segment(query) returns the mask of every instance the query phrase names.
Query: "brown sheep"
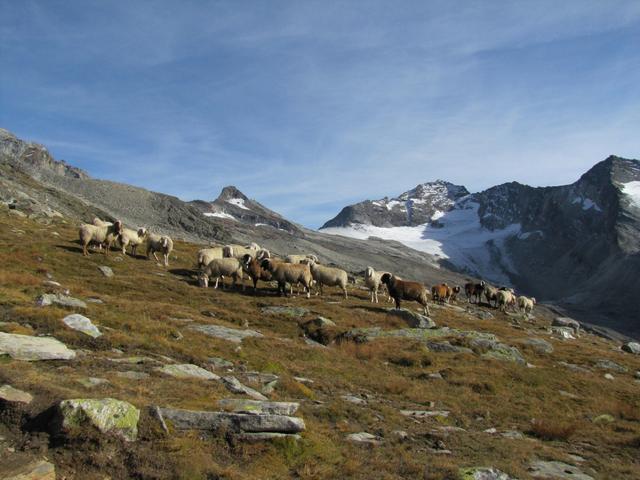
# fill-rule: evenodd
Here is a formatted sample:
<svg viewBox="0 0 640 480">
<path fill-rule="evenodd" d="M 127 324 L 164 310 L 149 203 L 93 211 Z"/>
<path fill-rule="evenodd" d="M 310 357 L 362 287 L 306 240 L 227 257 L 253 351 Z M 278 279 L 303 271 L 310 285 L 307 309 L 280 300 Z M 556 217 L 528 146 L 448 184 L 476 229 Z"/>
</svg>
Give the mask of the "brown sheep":
<svg viewBox="0 0 640 480">
<path fill-rule="evenodd" d="M 262 268 L 261 264 L 261 260 L 254 258 L 249 254 L 245 254 L 242 260 L 243 269 L 249 276 L 252 279 L 255 293 L 257 289 L 257 284 L 258 280 L 267 281 L 272 281 L 272 276 L 270 272 Z"/>
<path fill-rule="evenodd" d="M 469 282 L 465 284 L 465 292 L 469 303 L 471 303 L 472 298 L 476 297 L 476 303 L 480 303 L 481 296 L 484 291 L 485 287 L 485 282 L 481 281 L 480 283 Z"/>
<path fill-rule="evenodd" d="M 428 300 L 428 293 L 426 287 L 422 284 L 418 282 L 408 281 L 399 279 L 389 273 L 385 273 L 381 278 L 382 283 L 386 285 L 390 295 L 395 301 L 396 309 L 400 309 L 401 304 L 401 300 L 415 301 L 421 304 L 424 308 L 425 315 L 429 315 Z"/>
<path fill-rule="evenodd" d="M 443 303 L 448 302 L 449 297 L 451 289 L 446 283 L 441 283 L 443 284 L 433 286 L 431 290 L 432 294 L 432 299 L 435 303 L 437 301 Z"/>
</svg>

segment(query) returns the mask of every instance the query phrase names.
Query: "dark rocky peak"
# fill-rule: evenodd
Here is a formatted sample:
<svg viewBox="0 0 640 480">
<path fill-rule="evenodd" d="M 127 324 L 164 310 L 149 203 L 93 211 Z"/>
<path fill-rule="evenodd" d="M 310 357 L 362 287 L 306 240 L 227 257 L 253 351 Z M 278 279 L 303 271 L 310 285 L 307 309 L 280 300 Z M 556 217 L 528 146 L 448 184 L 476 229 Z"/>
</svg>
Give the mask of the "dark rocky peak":
<svg viewBox="0 0 640 480">
<path fill-rule="evenodd" d="M 598 186 L 610 185 L 614 182 L 619 183 L 624 183 L 640 180 L 640 161 L 635 159 L 627 159 L 612 155 L 598 163 L 580 177 L 577 183 L 583 183 Z"/>
<path fill-rule="evenodd" d="M 234 186 L 227 186 L 222 189 L 220 194 L 215 201 L 227 201 L 233 199 L 240 199 L 246 201 L 250 200 L 238 189 Z"/>
<path fill-rule="evenodd" d="M 404 200 L 436 198 L 441 200 L 448 199 L 454 201 L 464 196 L 469 194 L 469 191 L 463 186 L 453 184 L 443 180 L 435 180 L 437 181 L 423 183 L 418 185 L 414 188 L 402 194 L 398 197 L 398 200 Z M 386 196 L 384 200 L 388 200 Z"/>
</svg>

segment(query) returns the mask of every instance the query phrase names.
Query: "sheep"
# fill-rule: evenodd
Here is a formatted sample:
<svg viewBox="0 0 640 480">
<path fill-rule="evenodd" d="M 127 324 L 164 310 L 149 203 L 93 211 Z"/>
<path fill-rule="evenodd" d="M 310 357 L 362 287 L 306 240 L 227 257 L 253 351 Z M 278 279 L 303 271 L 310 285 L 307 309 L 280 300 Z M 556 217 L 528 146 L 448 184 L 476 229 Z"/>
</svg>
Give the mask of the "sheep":
<svg viewBox="0 0 640 480">
<path fill-rule="evenodd" d="M 169 264 L 169 256 L 173 248 L 173 242 L 171 238 L 167 236 L 162 236 L 157 234 L 149 233 L 147 240 L 147 248 L 146 255 L 148 260 L 152 253 L 156 261 L 159 261 L 156 252 L 161 252 L 163 255 L 163 263 L 166 268 Z"/>
<path fill-rule="evenodd" d="M 257 284 L 258 280 L 267 281 L 272 281 L 272 276 L 270 272 L 262 268 L 261 264 L 261 260 L 253 257 L 249 254 L 245 254 L 242 260 L 242 265 L 243 269 L 249 276 L 253 282 L 254 293 L 257 289 Z"/>
<path fill-rule="evenodd" d="M 490 285 L 485 285 L 484 292 L 487 301 L 489 305 L 489 306 L 493 306 L 497 308 L 497 302 L 498 298 L 497 297 L 498 289 Z M 494 305 L 492 305 L 492 300 L 494 303 Z"/>
<path fill-rule="evenodd" d="M 260 260 L 266 258 L 270 258 L 271 256 L 270 252 L 266 249 L 261 248 L 260 246 L 255 243 L 250 243 L 252 244 L 244 246 L 235 244 L 224 245 L 223 250 L 223 257 L 227 258 L 232 257 L 236 258 L 240 260 L 247 254 L 251 255 L 252 257 Z"/>
<path fill-rule="evenodd" d="M 457 286 L 447 288 L 449 289 L 448 295 L 449 299 L 449 303 L 455 303 L 457 300 L 457 298 L 461 291 L 461 287 L 459 285 L 455 285 Z"/>
<path fill-rule="evenodd" d="M 224 258 L 223 251 L 224 247 L 220 246 L 215 247 L 211 247 L 202 249 L 198 251 L 197 256 L 197 268 L 201 269 L 207 266 L 212 260 L 217 259 Z"/>
<path fill-rule="evenodd" d="M 79 230 L 79 235 L 83 250 L 83 256 L 89 256 L 88 247 L 89 243 L 106 244 L 105 255 L 108 255 L 111 246 L 123 229 L 121 221 L 117 221 L 112 225 L 98 226 L 87 224 L 82 224 Z"/>
<path fill-rule="evenodd" d="M 346 300 L 348 297 L 347 291 L 348 277 L 347 272 L 342 269 L 320 265 L 309 259 L 309 263 L 308 263 L 313 279 L 318 285 L 319 293 L 323 295 L 323 285 L 332 286 L 339 286 L 342 290 Z"/>
<path fill-rule="evenodd" d="M 445 283 L 441 283 L 443 284 L 433 286 L 431 290 L 432 294 L 432 299 L 434 302 L 438 301 L 443 304 L 449 300 L 450 292 L 450 287 Z"/>
<path fill-rule="evenodd" d="M 370 290 L 371 294 L 371 302 L 379 303 L 378 300 L 378 290 L 382 284 L 381 279 L 382 275 L 389 272 L 376 272 L 372 267 L 368 266 L 365 271 L 365 286 Z"/>
<path fill-rule="evenodd" d="M 111 222 L 101 220 L 99 217 L 94 217 L 94 219 L 92 221 L 92 225 L 97 226 L 110 226 L 114 224 Z"/>
<path fill-rule="evenodd" d="M 511 291 L 507 290 L 498 290 L 497 295 L 497 306 L 501 311 L 506 312 L 507 306 L 515 306 L 516 302 L 516 297 Z"/>
<path fill-rule="evenodd" d="M 381 281 L 387 286 L 390 296 L 394 298 L 396 309 L 400 309 L 401 304 L 401 300 L 416 301 L 422 305 L 423 305 L 425 315 L 429 315 L 428 300 L 427 296 L 428 296 L 427 288 L 419 282 L 401 280 L 389 273 L 384 273 L 381 278 Z"/>
<path fill-rule="evenodd" d="M 271 259 L 263 259 L 260 264 L 263 269 L 271 273 L 273 279 L 278 282 L 278 293 L 286 295 L 286 282 L 292 286 L 300 282 L 304 287 L 307 293 L 307 298 L 310 298 L 310 291 L 313 279 L 309 265 L 299 264 L 291 264 L 283 262 L 278 262 Z"/>
<path fill-rule="evenodd" d="M 233 282 L 232 286 L 235 287 L 239 278 L 242 279 L 243 275 L 241 262 L 235 258 L 222 258 L 212 260 L 207 266 L 202 269 L 199 275 L 199 282 L 200 286 L 207 288 L 209 284 L 209 280 L 215 278 L 216 280 L 214 288 L 218 288 L 219 279 L 222 279 L 222 287 L 224 290 L 224 276 L 233 277 Z M 245 287 L 243 283 L 242 285 L 243 292 Z"/>
<path fill-rule="evenodd" d="M 517 304 L 519 308 L 522 312 L 526 314 L 531 313 L 536 303 L 535 297 L 529 298 L 525 296 L 519 296 L 517 299 Z"/>
<path fill-rule="evenodd" d="M 481 281 L 480 283 L 469 282 L 465 284 L 465 292 L 469 303 L 471 303 L 472 298 L 475 296 L 477 303 L 480 303 L 480 299 L 485 287 L 485 282 Z"/>
<path fill-rule="evenodd" d="M 320 263 L 317 256 L 313 254 L 300 255 L 296 254 L 292 254 L 285 256 L 284 261 L 286 263 L 294 264 L 303 263 L 309 263 L 307 262 L 312 261 L 317 264 Z"/>
<path fill-rule="evenodd" d="M 118 241 L 122 247 L 122 251 L 123 255 L 126 254 L 126 247 L 131 244 L 131 255 L 136 256 L 137 246 L 144 242 L 147 232 L 146 228 L 142 227 L 136 231 L 126 228 L 124 228 L 118 237 Z"/>
</svg>

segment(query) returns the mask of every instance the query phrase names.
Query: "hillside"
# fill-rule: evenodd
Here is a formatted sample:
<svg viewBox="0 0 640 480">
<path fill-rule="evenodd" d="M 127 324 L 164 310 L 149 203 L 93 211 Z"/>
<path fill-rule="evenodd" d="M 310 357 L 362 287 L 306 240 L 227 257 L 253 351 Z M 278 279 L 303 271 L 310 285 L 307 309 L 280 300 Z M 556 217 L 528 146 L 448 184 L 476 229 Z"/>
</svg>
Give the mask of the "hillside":
<svg viewBox="0 0 640 480">
<path fill-rule="evenodd" d="M 405 303 L 409 313 L 394 316 L 386 304 L 370 305 L 367 292 L 353 286 L 346 301 L 332 288 L 326 298 L 276 297 L 270 285 L 262 285 L 258 293 L 197 288 L 192 267 L 197 244 L 177 240 L 168 270 L 149 260 L 117 254 L 81 256 L 74 219 L 54 214 L 31 214 L 1 205 L 0 210 L 0 442 L 0 478 L 117 479 L 135 478 L 156 479 L 326 478 L 381 479 L 534 478 L 633 479 L 640 473 L 640 356 L 622 351 L 618 343 L 571 328 L 550 326 L 556 315 L 539 307 L 530 318 L 460 301 L 456 306 L 430 306 L 435 328 L 410 328 L 417 305 Z M 96 338 L 68 327 L 62 320 L 74 312 L 86 316 L 102 335 Z M 73 306 L 38 306 L 48 292 L 81 300 Z M 127 402 L 119 414 L 105 408 L 93 421 L 73 406 L 84 405 L 90 414 L 100 405 L 113 406 L 116 401 Z M 57 359 L 25 361 L 45 352 L 36 345 L 55 341 Z M 473 476 L 473 469 L 493 468 L 493 477 Z M 114 276 L 105 276 L 98 268 L 109 266 Z M 265 398 L 272 403 L 247 402 L 252 398 Z M 32 347 L 19 348 L 28 339 Z"/>
<path fill-rule="evenodd" d="M 321 232 L 362 239 L 373 236 L 397 241 L 433 256 L 440 265 L 501 284 L 511 285 L 542 300 L 560 305 L 581 318 L 640 338 L 640 327 L 637 314 L 640 309 L 640 300 L 635 294 L 640 288 L 640 206 L 637 187 L 640 183 L 640 161 L 611 156 L 597 164 L 571 185 L 536 188 L 514 182 L 499 185 L 478 193 L 469 194 L 465 188 L 439 181 L 421 185 L 391 200 L 366 201 L 344 209 L 321 228 Z"/>
</svg>

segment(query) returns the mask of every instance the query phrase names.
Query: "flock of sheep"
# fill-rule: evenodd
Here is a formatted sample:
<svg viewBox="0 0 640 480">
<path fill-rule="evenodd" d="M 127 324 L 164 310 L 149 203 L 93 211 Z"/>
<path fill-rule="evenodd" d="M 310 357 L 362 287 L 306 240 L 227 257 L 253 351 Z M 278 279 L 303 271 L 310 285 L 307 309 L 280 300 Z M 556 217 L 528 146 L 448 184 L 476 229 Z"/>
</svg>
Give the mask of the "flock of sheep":
<svg viewBox="0 0 640 480">
<path fill-rule="evenodd" d="M 309 299 L 312 288 L 316 288 L 316 294 L 323 295 L 323 286 L 335 286 L 342 290 L 344 298 L 348 298 L 347 287 L 349 277 L 346 271 L 338 268 L 321 265 L 316 255 L 288 255 L 282 258 L 274 258 L 270 252 L 254 243 L 245 246 L 233 244 L 200 249 L 197 254 L 198 282 L 201 287 L 208 287 L 210 281 L 215 280 L 214 289 L 221 282 L 224 289 L 224 277 L 233 279 L 233 288 L 247 276 L 252 280 L 254 290 L 256 292 L 258 281 L 278 283 L 278 294 L 287 296 L 287 283 L 290 295 L 294 293 L 292 288 L 302 286 Z M 80 227 L 79 235 L 85 257 L 88 253 L 88 246 L 92 244 L 104 250 L 107 255 L 112 245 L 118 243 L 124 255 L 130 246 L 131 255 L 136 256 L 137 247 L 147 241 L 146 255 L 148 259 L 152 253 L 157 262 L 157 253 L 162 253 L 164 266 L 168 266 L 169 256 L 173 248 L 173 242 L 169 236 L 150 233 L 143 227 L 136 231 L 124 227 L 121 221 L 107 222 L 95 218 L 91 224 L 84 224 Z M 399 309 L 403 300 L 415 301 L 422 305 L 425 315 L 429 315 L 428 300 L 430 295 L 433 302 L 454 303 L 463 289 L 459 286 L 450 286 L 445 283 L 433 286 L 430 293 L 422 283 L 402 279 L 389 272 L 378 272 L 368 266 L 364 273 L 364 283 L 371 295 L 371 302 L 378 303 L 378 293 L 382 285 L 386 287 L 389 301 L 395 301 L 395 306 Z M 478 283 L 470 282 L 465 284 L 464 289 L 468 302 L 480 303 L 483 295 L 489 305 L 504 311 L 509 307 L 516 308 L 526 314 L 531 313 L 536 302 L 535 298 L 516 296 L 513 289 L 506 287 L 496 288 L 482 281 Z"/>
</svg>

